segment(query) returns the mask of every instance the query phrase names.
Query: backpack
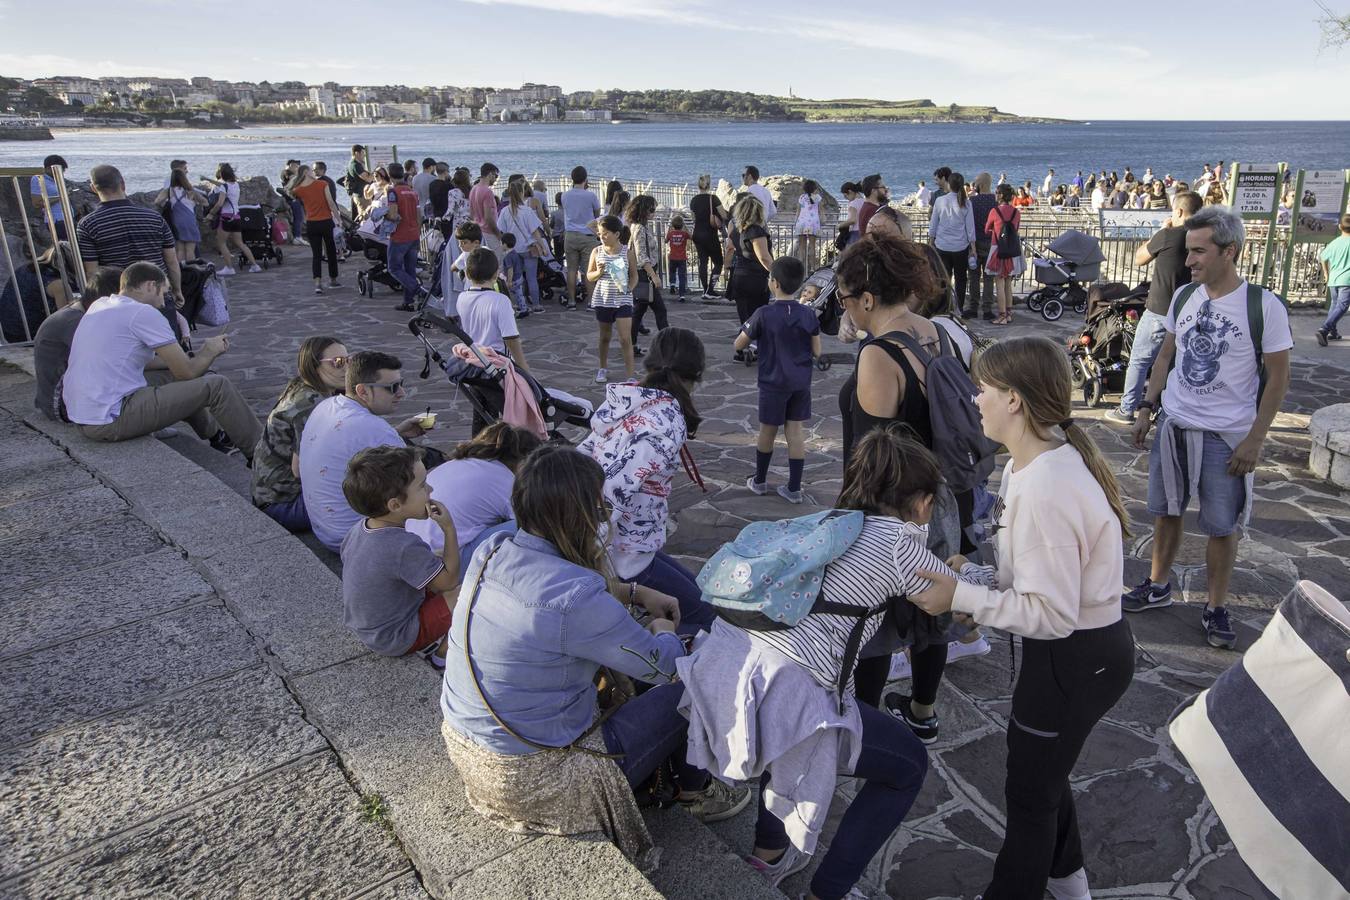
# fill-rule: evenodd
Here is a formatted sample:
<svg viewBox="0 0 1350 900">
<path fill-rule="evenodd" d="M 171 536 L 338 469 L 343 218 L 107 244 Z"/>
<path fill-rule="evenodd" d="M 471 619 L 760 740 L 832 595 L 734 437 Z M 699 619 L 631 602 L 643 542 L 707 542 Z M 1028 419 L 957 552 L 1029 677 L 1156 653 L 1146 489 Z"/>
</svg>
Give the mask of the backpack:
<svg viewBox="0 0 1350 900">
<path fill-rule="evenodd" d="M 973 399 L 978 391 L 944 329 L 937 326 L 940 351 L 937 357 L 931 357 L 912 336 L 901 332 L 888 332 L 869 342 L 893 337 L 925 367 L 925 381 L 933 443 L 932 449 L 939 462 L 945 480 L 954 493 L 961 493 L 985 482 L 993 471 L 996 445 L 984 435 L 981 415 Z"/>
<path fill-rule="evenodd" d="M 842 709 L 844 688 L 855 666 L 865 624 L 872 616 L 885 613 L 898 597 L 872 608 L 826 601 L 821 594 L 825 567 L 848 549 L 863 530 L 864 514 L 860 511 L 833 510 L 785 520 L 756 522 L 745 527 L 732 542 L 724 545 L 707 562 L 697 577 L 703 600 L 713 606 L 719 616 L 734 626 L 753 631 L 783 630 L 795 626 L 812 614 L 833 614 L 857 619 L 846 643 L 837 687 Z"/>
<path fill-rule="evenodd" d="M 1014 213 L 1014 219 L 1005 219 L 997 207 L 995 211 L 1002 223 L 995 244 L 998 258 L 1009 260 L 1021 257 L 1023 253 L 1019 235 L 1014 222 L 1017 213 Z"/>
<path fill-rule="evenodd" d="M 212 272 L 202 287 L 202 302 L 197 318 L 199 323 L 208 327 L 217 327 L 227 325 L 230 320 L 226 290 L 221 279 Z"/>
<path fill-rule="evenodd" d="M 1259 381 L 1256 402 L 1259 405 L 1265 389 L 1268 375 L 1265 365 L 1262 347 L 1264 330 L 1264 314 L 1262 296 L 1265 286 L 1248 282 L 1246 296 L 1248 327 L 1255 353 Z M 1181 288 L 1176 295 L 1171 310 L 1171 316 L 1175 326 L 1186 303 L 1199 287 L 1199 283 L 1192 282 Z M 1287 301 L 1278 294 L 1272 291 L 1274 296 L 1287 307 Z M 1178 357 L 1174 352 L 1169 370 L 1175 367 Z"/>
</svg>

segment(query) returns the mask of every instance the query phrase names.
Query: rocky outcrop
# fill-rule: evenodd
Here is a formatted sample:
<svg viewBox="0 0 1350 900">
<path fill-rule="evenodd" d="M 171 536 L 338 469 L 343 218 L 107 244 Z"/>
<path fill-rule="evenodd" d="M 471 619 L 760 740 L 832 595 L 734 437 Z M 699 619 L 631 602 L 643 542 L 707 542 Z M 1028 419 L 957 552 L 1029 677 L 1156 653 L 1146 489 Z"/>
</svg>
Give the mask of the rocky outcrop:
<svg viewBox="0 0 1350 900">
<path fill-rule="evenodd" d="M 768 190 L 778 209 L 778 215 L 775 221 L 786 222 L 795 221 L 798 199 L 801 194 L 805 178 L 797 175 L 785 174 L 764 176 L 760 181 Z M 827 221 L 838 218 L 840 207 L 838 200 L 821 185 L 817 190 L 821 198 L 821 221 Z M 745 188 L 720 179 L 714 191 L 725 208 L 730 209 L 736 197 Z"/>
<path fill-rule="evenodd" d="M 1328 480 L 1339 487 L 1350 488 L 1350 402 L 1321 408 L 1312 415 L 1309 428 L 1311 437 L 1309 468 L 1317 475 Z"/>
</svg>

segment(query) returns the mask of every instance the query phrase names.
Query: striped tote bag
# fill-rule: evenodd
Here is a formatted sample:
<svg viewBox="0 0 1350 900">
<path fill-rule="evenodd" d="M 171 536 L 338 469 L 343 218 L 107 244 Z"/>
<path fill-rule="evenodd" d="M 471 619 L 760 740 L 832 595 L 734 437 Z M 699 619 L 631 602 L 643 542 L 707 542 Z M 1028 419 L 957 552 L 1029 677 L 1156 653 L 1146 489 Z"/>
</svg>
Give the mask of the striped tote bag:
<svg viewBox="0 0 1350 900">
<path fill-rule="evenodd" d="M 1211 687 L 1182 704 L 1168 725 L 1171 738 L 1199 779 L 1244 862 L 1272 893 L 1281 898 L 1350 898 L 1350 609 L 1316 584 L 1302 580 L 1284 600 L 1268 626 L 1237 664 L 1222 674 Z"/>
</svg>

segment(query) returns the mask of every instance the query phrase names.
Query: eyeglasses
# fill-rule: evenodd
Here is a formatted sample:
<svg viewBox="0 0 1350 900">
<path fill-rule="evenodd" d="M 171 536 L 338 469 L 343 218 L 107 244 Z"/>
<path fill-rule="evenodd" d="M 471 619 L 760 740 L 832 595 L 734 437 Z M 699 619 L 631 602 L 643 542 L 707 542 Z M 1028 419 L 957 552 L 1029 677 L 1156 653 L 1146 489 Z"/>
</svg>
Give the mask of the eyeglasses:
<svg viewBox="0 0 1350 900">
<path fill-rule="evenodd" d="M 337 369 L 344 369 L 347 363 L 347 356 L 334 356 L 336 357 L 320 358 L 320 363 L 327 363 Z"/>
<path fill-rule="evenodd" d="M 396 394 L 404 388 L 404 381 L 401 379 L 389 384 L 377 383 L 364 383 L 369 387 L 376 387 L 381 388 L 387 391 L 391 394 Z"/>
<path fill-rule="evenodd" d="M 860 298 L 858 294 L 850 294 L 846 293 L 840 288 L 836 293 L 836 298 L 841 304 L 846 301 Z"/>
</svg>

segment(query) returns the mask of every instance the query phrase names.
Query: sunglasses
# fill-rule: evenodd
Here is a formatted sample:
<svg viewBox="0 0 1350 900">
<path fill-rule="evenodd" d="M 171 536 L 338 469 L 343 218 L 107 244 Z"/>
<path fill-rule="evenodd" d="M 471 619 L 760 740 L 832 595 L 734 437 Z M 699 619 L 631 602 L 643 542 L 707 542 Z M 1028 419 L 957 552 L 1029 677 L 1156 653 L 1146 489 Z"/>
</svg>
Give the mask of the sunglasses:
<svg viewBox="0 0 1350 900">
<path fill-rule="evenodd" d="M 606 500 L 603 500 L 597 505 L 596 510 L 600 515 L 600 522 L 608 522 L 612 517 L 614 509 L 611 503 Z"/>
<path fill-rule="evenodd" d="M 404 388 L 404 381 L 401 379 L 389 384 L 375 383 L 366 383 L 367 387 L 381 388 L 387 391 L 391 394 L 395 394 Z"/>
<path fill-rule="evenodd" d="M 327 363 L 337 369 L 344 369 L 347 363 L 347 356 L 334 356 L 336 357 L 320 358 L 320 363 Z"/>
</svg>

